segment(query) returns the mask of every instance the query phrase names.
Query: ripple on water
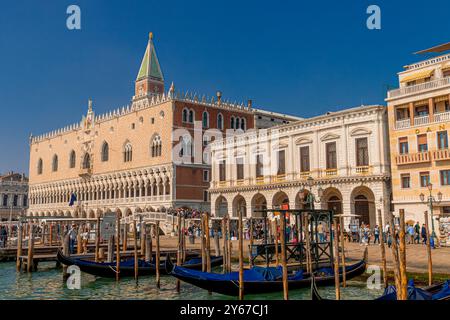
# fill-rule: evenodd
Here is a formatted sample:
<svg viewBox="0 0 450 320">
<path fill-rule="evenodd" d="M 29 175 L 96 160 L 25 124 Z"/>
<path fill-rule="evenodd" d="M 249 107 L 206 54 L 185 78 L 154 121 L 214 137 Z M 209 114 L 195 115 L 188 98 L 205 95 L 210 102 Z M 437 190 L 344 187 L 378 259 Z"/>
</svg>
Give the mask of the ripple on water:
<svg viewBox="0 0 450 320">
<path fill-rule="evenodd" d="M 52 263 L 40 263 L 38 272 L 29 274 L 25 273 L 16 273 L 14 262 L 0 263 L 0 299 L 29 299 L 60 300 L 106 300 L 117 299 L 138 300 L 151 299 L 174 300 L 183 299 L 206 300 L 223 300 L 235 298 L 217 294 L 209 295 L 205 290 L 183 283 L 182 282 L 180 295 L 175 292 L 176 282 L 175 278 L 168 276 L 161 276 L 161 290 L 156 289 L 154 276 L 141 277 L 137 285 L 133 278 L 122 279 L 118 284 L 114 279 L 99 278 L 83 273 L 81 281 L 82 290 L 71 290 L 67 288 L 62 277 L 62 270 L 54 268 Z M 363 281 L 350 280 L 347 287 L 341 289 L 342 299 L 372 299 L 382 294 L 382 290 L 369 290 Z M 310 292 L 308 288 L 288 292 L 291 299 L 310 299 Z M 282 293 L 273 293 L 265 295 L 246 295 L 247 300 L 260 299 L 277 300 L 282 298 Z M 318 288 L 323 298 L 334 299 L 334 287 Z"/>
</svg>

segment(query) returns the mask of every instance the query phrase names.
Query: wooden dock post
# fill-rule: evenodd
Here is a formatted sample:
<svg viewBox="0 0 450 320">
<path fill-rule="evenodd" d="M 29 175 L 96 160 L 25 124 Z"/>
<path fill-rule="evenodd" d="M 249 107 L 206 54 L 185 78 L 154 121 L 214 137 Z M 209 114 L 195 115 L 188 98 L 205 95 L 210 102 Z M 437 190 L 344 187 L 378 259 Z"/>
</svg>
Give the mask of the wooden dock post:
<svg viewBox="0 0 450 320">
<path fill-rule="evenodd" d="M 33 259 L 34 253 L 34 230 L 33 223 L 31 223 L 30 226 L 29 238 L 28 242 L 28 246 L 27 265 L 27 272 L 30 272 L 34 270 L 34 263 Z"/>
<path fill-rule="evenodd" d="M 153 240 L 154 226 L 155 225 L 151 224 L 149 226 L 149 259 L 150 263 L 153 259 Z"/>
<path fill-rule="evenodd" d="M 53 244 L 53 223 L 50 223 L 49 226 L 49 243 L 51 247 Z"/>
<path fill-rule="evenodd" d="M 136 221 L 137 220 L 133 219 L 133 228 L 134 246 L 134 277 L 137 282 L 138 280 L 138 245 L 137 230 Z"/>
<path fill-rule="evenodd" d="M 228 272 L 231 272 L 232 270 L 231 264 L 232 256 L 233 252 L 232 251 L 231 230 L 231 220 L 228 216 L 227 223 L 227 224 L 228 242 L 227 240 L 228 249 L 227 247 L 228 253 L 228 257 L 227 266 Z"/>
<path fill-rule="evenodd" d="M 16 270 L 19 271 L 20 271 L 21 267 L 21 262 L 20 258 L 22 255 L 22 251 L 23 247 L 22 242 L 23 232 L 23 228 L 21 219 L 19 217 L 18 226 L 17 243 L 17 247 L 16 266 Z"/>
<path fill-rule="evenodd" d="M 253 234 L 253 221 L 251 216 L 249 219 L 250 225 L 249 230 L 250 234 L 249 236 L 250 240 L 249 247 L 249 266 L 252 267 L 254 263 L 253 262 L 252 255 L 252 251 L 254 239 Z"/>
<path fill-rule="evenodd" d="M 160 269 L 159 271 L 160 263 L 160 248 L 159 229 L 159 220 L 157 220 L 156 223 L 156 259 L 155 263 L 156 275 L 156 285 L 159 290 L 160 287 Z"/>
<path fill-rule="evenodd" d="M 144 224 L 146 230 L 145 239 L 145 261 L 147 262 L 151 262 L 152 253 L 151 250 L 151 244 L 150 246 L 151 240 L 151 236 L 152 238 L 151 231 L 151 225 L 148 226 L 149 230 L 147 230 L 147 226 Z"/>
<path fill-rule="evenodd" d="M 385 245 L 383 233 L 384 229 L 383 222 L 382 223 L 381 209 L 378 209 L 378 222 L 380 238 L 381 259 L 382 259 L 383 278 L 384 288 L 387 288 L 388 284 L 387 269 L 386 254 L 385 249 Z"/>
<path fill-rule="evenodd" d="M 202 213 L 200 213 L 200 220 L 201 238 L 201 250 L 202 268 L 202 272 L 205 272 L 206 270 L 206 263 L 205 244 L 205 231 L 204 214 Z"/>
<path fill-rule="evenodd" d="M 95 262 L 99 262 L 99 256 L 100 238 L 100 217 L 97 218 L 96 227 L 95 244 Z"/>
<path fill-rule="evenodd" d="M 146 232 L 145 223 L 143 223 L 143 218 L 141 214 L 139 223 L 140 227 L 139 229 L 140 231 L 140 252 L 141 256 L 143 256 L 145 255 L 146 237 Z"/>
<path fill-rule="evenodd" d="M 288 300 L 289 299 L 288 290 L 288 275 L 287 266 L 286 245 L 286 222 L 285 211 L 281 211 L 280 214 L 280 231 L 281 235 L 280 239 L 281 241 L 281 256 L 283 284 L 283 292 L 284 300 Z"/>
<path fill-rule="evenodd" d="M 183 222 L 182 239 L 182 262 L 183 264 L 186 260 L 187 249 L 186 238 L 186 217 L 183 217 Z"/>
<path fill-rule="evenodd" d="M 334 219 L 334 232 L 333 230 L 334 249 L 335 253 L 334 254 L 334 268 L 335 282 L 336 300 L 340 300 L 340 287 L 339 266 L 339 239 L 338 226 L 337 219 Z"/>
<path fill-rule="evenodd" d="M 215 255 L 216 257 L 220 256 L 220 245 L 218 231 L 216 228 L 214 231 L 214 238 L 213 236 L 214 244 Z"/>
<path fill-rule="evenodd" d="M 238 209 L 238 213 L 239 219 L 238 223 L 239 231 L 238 229 L 239 243 L 239 300 L 243 300 L 244 298 L 244 290 L 243 263 L 243 226 L 242 211 L 240 207 Z"/>
<path fill-rule="evenodd" d="M 83 249 L 82 239 L 81 235 L 81 231 L 82 231 L 80 227 L 78 225 L 77 240 L 77 254 L 80 255 L 82 253 Z"/>
<path fill-rule="evenodd" d="M 401 283 L 402 300 L 407 300 L 407 286 L 406 261 L 406 251 L 405 228 L 405 214 L 404 209 L 400 209 L 399 212 L 400 219 L 399 242 L 399 255 Z"/>
<path fill-rule="evenodd" d="M 180 211 L 177 216 L 177 234 L 178 238 L 177 247 L 177 260 L 176 264 L 177 266 L 181 266 L 182 252 L 182 228 L 181 221 L 182 219 Z M 181 282 L 177 277 L 176 282 L 176 292 L 178 293 L 180 292 Z"/>
<path fill-rule="evenodd" d="M 305 215 L 304 218 L 304 223 L 306 248 L 306 264 L 307 264 L 306 268 L 308 273 L 312 273 L 312 266 L 311 247 L 311 239 L 309 231 L 309 219 L 308 215 Z"/>
<path fill-rule="evenodd" d="M 120 218 L 121 218 L 119 213 L 117 210 L 116 215 L 116 281 L 119 281 L 120 277 L 120 225 L 121 227 Z M 127 226 L 126 223 L 125 226 Z"/>
<path fill-rule="evenodd" d="M 394 260 L 394 267 L 395 285 L 397 292 L 397 300 L 402 300 L 401 297 L 401 280 L 400 276 L 399 257 L 398 248 L 396 239 L 395 234 L 395 226 L 394 222 L 393 215 L 392 213 L 388 213 L 389 219 L 390 231 L 392 239 L 392 242 L 391 249 Z"/>
<path fill-rule="evenodd" d="M 428 285 L 431 286 L 432 284 L 432 254 L 430 240 L 430 236 L 428 220 L 428 211 L 425 211 L 424 214 L 425 221 L 425 225 L 427 237 L 427 244 L 426 242 L 427 247 L 428 265 Z"/>
<path fill-rule="evenodd" d="M 227 237 L 226 222 L 226 218 L 225 216 L 222 220 L 222 229 L 223 247 L 223 273 L 226 273 L 227 271 L 227 261 L 228 257 L 227 248 L 228 248 L 227 243 Z"/>
<path fill-rule="evenodd" d="M 205 213 L 205 221 L 206 247 L 206 270 L 207 272 L 211 272 L 211 247 L 210 238 L 209 219 L 209 214 L 207 213 Z"/>
<path fill-rule="evenodd" d="M 278 241 L 278 235 L 279 237 L 278 226 L 277 220 L 275 217 L 274 222 L 274 238 L 275 250 L 276 266 L 280 265 L 279 264 L 279 258 Z"/>
<path fill-rule="evenodd" d="M 123 229 L 123 238 L 122 242 L 123 246 L 122 247 L 122 251 L 126 252 L 128 249 L 128 242 L 127 244 L 128 236 L 128 225 L 125 221 Z"/>
<path fill-rule="evenodd" d="M 341 257 L 342 271 L 342 279 L 343 277 L 342 286 L 345 287 L 346 287 L 346 276 L 345 257 L 344 230 L 343 218 L 342 216 L 339 218 L 340 240 L 342 251 Z"/>
</svg>

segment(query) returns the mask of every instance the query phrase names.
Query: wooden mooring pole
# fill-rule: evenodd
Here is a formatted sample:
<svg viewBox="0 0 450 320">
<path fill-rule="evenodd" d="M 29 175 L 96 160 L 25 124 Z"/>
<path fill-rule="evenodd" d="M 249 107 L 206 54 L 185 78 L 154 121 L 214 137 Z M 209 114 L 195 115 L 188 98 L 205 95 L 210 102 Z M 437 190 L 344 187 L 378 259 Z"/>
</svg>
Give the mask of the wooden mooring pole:
<svg viewBox="0 0 450 320">
<path fill-rule="evenodd" d="M 96 222 L 96 226 L 95 243 L 95 262 L 99 262 L 99 256 L 100 238 L 100 217 L 98 217 Z"/>
<path fill-rule="evenodd" d="M 394 222 L 393 215 L 392 213 L 388 213 L 389 219 L 390 230 L 392 241 L 391 249 L 393 257 L 394 267 L 395 284 L 397 295 L 397 300 L 401 300 L 401 281 L 400 274 L 399 259 L 399 255 L 396 237 L 395 236 L 395 226 Z"/>
<path fill-rule="evenodd" d="M 339 219 L 340 239 L 341 246 L 342 252 L 341 256 L 342 272 L 342 279 L 343 277 L 342 286 L 345 287 L 346 287 L 346 276 L 345 257 L 344 229 L 344 224 L 343 222 L 344 220 L 342 216 Z"/>
<path fill-rule="evenodd" d="M 137 282 L 138 280 L 138 263 L 139 265 L 138 256 L 138 242 L 137 231 L 136 220 L 133 219 L 133 228 L 134 246 L 134 277 Z"/>
<path fill-rule="evenodd" d="M 206 264 L 205 245 L 205 231 L 204 214 L 202 213 L 200 213 L 200 222 L 201 244 L 201 250 L 202 272 L 205 272 L 206 270 Z"/>
<path fill-rule="evenodd" d="M 249 266 L 251 267 L 253 266 L 252 251 L 254 239 L 253 236 L 253 221 L 251 217 L 250 217 L 249 221 L 250 223 L 249 230 L 250 234 L 249 236 L 250 240 L 249 247 Z"/>
<path fill-rule="evenodd" d="M 223 273 L 226 273 L 227 271 L 227 261 L 228 257 L 227 248 L 228 248 L 227 243 L 227 230 L 226 225 L 227 225 L 226 221 L 226 217 L 225 216 L 222 220 L 222 229 L 223 247 Z"/>
<path fill-rule="evenodd" d="M 408 293 L 407 292 L 407 285 L 406 262 L 406 251 L 405 228 L 405 214 L 404 209 L 400 209 L 399 212 L 400 221 L 399 240 L 399 248 L 400 268 L 401 284 L 402 300 L 407 300 Z"/>
<path fill-rule="evenodd" d="M 119 212 L 116 212 L 116 281 L 119 281 L 120 277 L 120 228 L 120 216 Z M 128 224 L 125 224 L 125 228 L 127 225 Z"/>
<path fill-rule="evenodd" d="M 160 287 L 160 272 L 159 268 L 160 264 L 160 248 L 159 229 L 159 220 L 157 220 L 156 223 L 155 231 L 156 233 L 156 257 L 155 261 L 156 275 L 156 285 L 159 290 Z"/>
<path fill-rule="evenodd" d="M 34 267 L 34 263 L 33 259 L 34 253 L 34 230 L 33 223 L 30 223 L 30 228 L 28 244 L 27 266 L 27 272 L 29 272 L 33 271 Z"/>
<path fill-rule="evenodd" d="M 288 300 L 289 299 L 288 288 L 288 275 L 287 266 L 286 245 L 286 222 L 285 211 L 281 211 L 280 214 L 281 215 L 280 220 L 280 228 L 281 238 L 280 236 L 281 244 L 281 257 L 282 269 L 283 289 L 283 294 L 284 300 Z"/>
<path fill-rule="evenodd" d="M 382 261 L 383 277 L 384 288 L 387 288 L 388 284 L 387 265 L 385 248 L 384 233 L 384 228 L 382 220 L 381 209 L 378 209 L 378 221 L 380 240 L 381 257 Z"/>
<path fill-rule="evenodd" d="M 139 223 L 140 229 L 139 227 L 140 233 L 140 252 L 141 256 L 143 256 L 145 255 L 146 237 L 146 230 L 145 225 L 143 222 L 143 218 L 141 214 L 139 217 Z"/>
<path fill-rule="evenodd" d="M 243 257 L 243 228 L 242 209 L 238 207 L 238 214 L 239 218 L 238 225 L 239 231 L 238 229 L 239 245 L 239 300 L 243 300 L 244 298 L 244 279 L 243 274 L 244 270 Z"/>
<path fill-rule="evenodd" d="M 182 236 L 181 213 L 179 212 L 177 216 L 177 233 L 178 237 L 177 250 L 177 260 L 176 264 L 177 266 L 181 266 L 181 262 L 182 254 L 181 249 L 182 251 Z M 176 292 L 178 293 L 180 292 L 181 282 L 177 277 L 176 284 Z"/>
<path fill-rule="evenodd" d="M 128 225 L 125 221 L 123 228 L 123 237 L 122 244 L 123 246 L 122 251 L 126 252 L 128 249 L 128 242 L 127 244 L 128 236 Z"/>
<path fill-rule="evenodd" d="M 340 287 L 339 266 L 339 239 L 338 226 L 337 219 L 334 219 L 334 228 L 333 232 L 334 248 L 334 265 L 335 285 L 335 290 L 336 300 L 340 300 Z"/>
<path fill-rule="evenodd" d="M 20 256 L 22 256 L 22 251 L 23 247 L 22 243 L 23 233 L 23 228 L 21 219 L 19 217 L 18 226 L 17 245 L 16 265 L 16 270 L 19 271 L 20 271 L 21 267 L 21 263 Z"/>
<path fill-rule="evenodd" d="M 275 265 L 278 266 L 279 264 L 279 258 L 278 241 L 278 234 L 279 236 L 277 220 L 275 217 L 273 224 L 274 222 L 274 236 L 275 252 L 275 256 L 276 260 Z"/>
<path fill-rule="evenodd" d="M 425 224 L 427 239 L 426 245 L 427 245 L 428 266 L 428 285 L 431 286 L 432 284 L 432 254 L 430 240 L 430 236 L 428 220 L 428 211 L 425 211 L 424 214 Z"/>
<path fill-rule="evenodd" d="M 232 250 L 231 231 L 231 220 L 229 216 L 227 218 L 227 272 L 231 272 L 231 264 Z"/>
<path fill-rule="evenodd" d="M 209 215 L 207 212 L 205 215 L 205 223 L 206 243 L 206 270 L 207 272 L 211 272 L 211 247 L 210 236 L 209 219 Z"/>
</svg>

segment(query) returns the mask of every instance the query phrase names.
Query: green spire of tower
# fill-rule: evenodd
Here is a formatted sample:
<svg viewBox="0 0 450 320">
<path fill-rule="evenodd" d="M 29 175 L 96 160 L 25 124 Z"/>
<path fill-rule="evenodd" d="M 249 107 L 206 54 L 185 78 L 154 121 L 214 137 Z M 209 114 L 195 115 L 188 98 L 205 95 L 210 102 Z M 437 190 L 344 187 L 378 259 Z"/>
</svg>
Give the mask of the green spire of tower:
<svg viewBox="0 0 450 320">
<path fill-rule="evenodd" d="M 155 48 L 153 42 L 153 35 L 150 31 L 148 42 L 144 56 L 142 60 L 141 64 L 136 81 L 144 79 L 149 78 L 163 82 L 164 80 L 156 53 Z"/>
</svg>

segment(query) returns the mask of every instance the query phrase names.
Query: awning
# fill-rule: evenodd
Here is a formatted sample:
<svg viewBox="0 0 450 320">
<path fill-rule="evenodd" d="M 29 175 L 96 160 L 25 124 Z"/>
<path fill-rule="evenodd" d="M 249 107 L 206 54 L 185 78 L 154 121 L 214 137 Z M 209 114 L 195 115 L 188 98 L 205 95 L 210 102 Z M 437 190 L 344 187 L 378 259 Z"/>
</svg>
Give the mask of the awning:
<svg viewBox="0 0 450 320">
<path fill-rule="evenodd" d="M 412 74 L 401 79 L 400 83 L 415 81 L 415 80 L 424 79 L 430 77 L 434 73 L 434 69 L 432 70 L 427 70 L 416 72 Z"/>
<path fill-rule="evenodd" d="M 450 50 L 450 42 L 448 43 L 447 43 L 435 46 L 431 48 L 423 50 L 414 53 L 417 54 L 430 53 L 432 52 L 437 53 L 445 51 Z"/>
<path fill-rule="evenodd" d="M 444 70 L 449 70 L 450 68 L 450 62 L 448 62 L 446 63 L 441 66 L 441 70 L 446 71 Z"/>
</svg>

